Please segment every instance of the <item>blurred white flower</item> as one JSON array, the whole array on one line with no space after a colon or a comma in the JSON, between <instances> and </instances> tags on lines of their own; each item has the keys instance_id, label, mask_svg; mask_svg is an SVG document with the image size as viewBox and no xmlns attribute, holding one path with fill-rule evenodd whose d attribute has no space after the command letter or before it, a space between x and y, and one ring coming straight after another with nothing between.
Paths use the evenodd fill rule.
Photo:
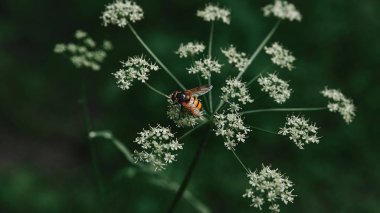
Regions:
<instances>
[{"instance_id":1,"label":"blurred white flower","mask_svg":"<svg viewBox=\"0 0 380 213\"><path fill-rule=\"evenodd\" d=\"M210 58L203 58L205 59L201 59L194 62L193 66L192 66L186 70L188 70L190 74L195 74L200 73L201 75L204 79L208 79L212 74L213 72L218 73L220 73L222 65L218 63L219 62Z\"/></svg>"},{"instance_id":2,"label":"blurred white flower","mask_svg":"<svg viewBox=\"0 0 380 213\"><path fill-rule=\"evenodd\" d=\"M262 87L262 91L269 93L269 96L273 98L277 103L281 104L285 102L290 96L292 92L293 91L289 88L289 84L285 81L281 79L280 80L276 74L269 74L266 76L261 76L258 78L258 82Z\"/></svg>"},{"instance_id":3,"label":"blurred white flower","mask_svg":"<svg viewBox=\"0 0 380 213\"><path fill-rule=\"evenodd\" d=\"M196 42L189 42L185 44L181 43L179 48L175 53L179 55L180 58L185 58L194 56L201 53L205 50L205 47L203 43L198 42L194 41Z\"/></svg>"},{"instance_id":4,"label":"blurred white flower","mask_svg":"<svg viewBox=\"0 0 380 213\"><path fill-rule=\"evenodd\" d=\"M107 26L111 24L116 25L120 27L125 27L129 22L133 23L142 19L144 14L142 8L133 1L125 0L117 0L112 3L107 5L106 5L105 9L100 18L102 19L104 27L105 26Z\"/></svg>"},{"instance_id":5,"label":"blurred white flower","mask_svg":"<svg viewBox=\"0 0 380 213\"><path fill-rule=\"evenodd\" d=\"M203 10L198 10L197 12L197 16L202 18L205 21L211 22L212 21L221 21L224 23L229 24L230 22L230 12L229 10L224 8L220 8L219 6L208 3Z\"/></svg>"},{"instance_id":6,"label":"blurred white flower","mask_svg":"<svg viewBox=\"0 0 380 213\"><path fill-rule=\"evenodd\" d=\"M216 135L218 136L222 136L223 137L225 141L224 143L228 150L234 150L234 148L238 143L239 142L244 143L247 137L247 135L251 130L247 127L245 126L240 114L232 112L228 113L222 112L224 113L216 114L214 116L214 120L216 129L214 129Z\"/></svg>"},{"instance_id":7,"label":"blurred white flower","mask_svg":"<svg viewBox=\"0 0 380 213\"><path fill-rule=\"evenodd\" d=\"M107 51L112 50L103 46L101 47L97 47L96 42L85 32L81 30L77 30L74 35L76 41L75 43L71 42L67 44L60 43L55 45L54 52L59 54L63 54L69 57L70 60L77 68L86 67L96 71L101 69L100 63L103 62L107 55ZM111 42L108 41L109 44L112 45Z\"/></svg>"},{"instance_id":8,"label":"blurred white flower","mask_svg":"<svg viewBox=\"0 0 380 213\"><path fill-rule=\"evenodd\" d=\"M170 163L174 162L177 155L175 152L180 149L183 149L183 144L179 143L178 141L171 132L169 128L158 125L155 127L151 127L150 126L148 130L144 130L137 134L141 135L135 139L134 142L140 145L141 151L135 150L133 155L136 162L140 162L152 164L155 169L159 171L163 169Z\"/></svg>"},{"instance_id":9,"label":"blurred white flower","mask_svg":"<svg viewBox=\"0 0 380 213\"><path fill-rule=\"evenodd\" d=\"M61 43L59 43L55 45L54 50L55 53L64 53L66 50L66 45Z\"/></svg>"},{"instance_id":10,"label":"blurred white flower","mask_svg":"<svg viewBox=\"0 0 380 213\"><path fill-rule=\"evenodd\" d=\"M104 40L103 43L103 49L108 50L112 50L113 48L113 46L111 42L107 40Z\"/></svg>"},{"instance_id":11,"label":"blurred white flower","mask_svg":"<svg viewBox=\"0 0 380 213\"><path fill-rule=\"evenodd\" d=\"M124 90L128 90L132 85L133 80L136 79L144 83L145 82L147 81L149 77L149 73L152 71L156 71L160 68L158 66L152 63L151 63L144 58L144 56L136 56L132 57L129 57L127 61L121 62L122 63L122 67L120 70L113 74L117 80L118 87Z\"/></svg>"},{"instance_id":12,"label":"blurred white flower","mask_svg":"<svg viewBox=\"0 0 380 213\"><path fill-rule=\"evenodd\" d=\"M272 56L271 59L273 63L281 67L282 68L286 68L291 71L294 68L293 63L295 60L295 58L290 51L286 49L281 45L277 42L274 42L271 47L264 47L265 51L267 54Z\"/></svg>"},{"instance_id":13,"label":"blurred white flower","mask_svg":"<svg viewBox=\"0 0 380 213\"><path fill-rule=\"evenodd\" d=\"M236 100L237 101L243 104L251 103L254 101L250 96L249 91L245 83L235 78L231 78L226 80L226 84L225 86L221 88L222 92L220 97L223 101L228 102L232 102L236 104Z\"/></svg>"},{"instance_id":14,"label":"blurred white flower","mask_svg":"<svg viewBox=\"0 0 380 213\"><path fill-rule=\"evenodd\" d=\"M236 48L232 45L231 44L229 48L221 49L222 53L228 58L228 62L233 65L240 71L242 72L248 64L248 60L249 61L246 55L246 53L242 52L237 52Z\"/></svg>"},{"instance_id":15,"label":"blurred white flower","mask_svg":"<svg viewBox=\"0 0 380 213\"><path fill-rule=\"evenodd\" d=\"M327 106L330 112L338 112L340 113L347 124L351 123L353 119L355 116L355 107L352 100L346 97L342 94L340 90L334 89L328 89L326 86L325 89L321 92L323 96L328 98L331 100L330 101Z\"/></svg>"},{"instance_id":16,"label":"blurred white flower","mask_svg":"<svg viewBox=\"0 0 380 213\"><path fill-rule=\"evenodd\" d=\"M276 17L280 19L287 19L291 21L301 21L302 17L300 13L295 7L294 5L284 0L274 0L274 4L270 4L266 6L263 8L264 16L269 17L267 16L272 16Z\"/></svg>"},{"instance_id":17,"label":"blurred white flower","mask_svg":"<svg viewBox=\"0 0 380 213\"><path fill-rule=\"evenodd\" d=\"M168 104L169 102L167 114L169 118L169 119L173 121L177 127L192 127L198 124L201 119L201 117L198 117L194 116L186 110L184 109L183 108L181 112L181 105L177 103L172 103L174 102L170 99L168 99Z\"/></svg>"},{"instance_id":18,"label":"blurred white flower","mask_svg":"<svg viewBox=\"0 0 380 213\"><path fill-rule=\"evenodd\" d=\"M87 33L81 30L77 30L75 33L75 36L73 36L77 39L82 39L87 37Z\"/></svg>"},{"instance_id":19,"label":"blurred white flower","mask_svg":"<svg viewBox=\"0 0 380 213\"><path fill-rule=\"evenodd\" d=\"M270 166L264 166L263 164L261 171L250 172L246 175L249 179L250 188L246 189L246 193L242 196L251 200L251 206L258 208L261 210L263 205L268 202L268 209L272 212L279 212L279 203L282 202L285 204L295 201L294 200L295 195L292 194L293 188L293 183L284 175L279 172L278 169L271 169Z\"/></svg>"},{"instance_id":20,"label":"blurred white flower","mask_svg":"<svg viewBox=\"0 0 380 213\"><path fill-rule=\"evenodd\" d=\"M287 116L287 120L284 127L280 128L279 132L278 133L285 136L288 136L290 140L294 142L297 146L298 148L303 149L304 144L315 143L319 143L319 137L317 135L318 126L317 128L314 123L310 123L309 120L305 119L304 116L300 116L290 115L292 116Z\"/></svg>"}]
</instances>

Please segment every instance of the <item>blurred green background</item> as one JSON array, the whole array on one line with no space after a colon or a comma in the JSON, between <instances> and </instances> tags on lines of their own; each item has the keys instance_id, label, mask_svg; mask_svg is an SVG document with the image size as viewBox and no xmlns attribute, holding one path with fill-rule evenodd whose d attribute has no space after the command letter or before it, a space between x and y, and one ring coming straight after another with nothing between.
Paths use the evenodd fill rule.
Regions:
<instances>
[{"instance_id":1,"label":"blurred green background","mask_svg":"<svg viewBox=\"0 0 380 213\"><path fill-rule=\"evenodd\" d=\"M129 92L116 87L112 74L121 66L119 62L134 54L146 53L128 29L101 26L99 16L108 1L100 0L33 1L21 0L1 0L0 5L0 207L1 212L165 212L175 194L151 183L146 175L137 174L131 179L130 165L109 141L96 140L98 159L105 190L101 195L97 190L80 105L81 73L85 72L88 83L90 112L96 130L109 129L132 150L137 132L151 124L171 124L166 117L166 101L137 82ZM287 174L295 184L296 201L282 208L282 212L380 212L380 171L378 134L379 122L380 84L378 75L380 51L380 5L378 0L327 0L309 1L293 0L303 15L303 21L299 23L284 22L271 41L279 41L291 50L297 58L295 70L291 72L279 71L281 77L290 80L295 93L284 106L305 107L324 106L327 102L318 92L326 86L341 89L344 94L353 98L358 113L352 124L346 125L340 115L327 112L304 113L319 125L322 138L320 144L306 146L305 150L300 150L285 137L278 137L255 131L247 142L238 146L237 151L242 159L253 170L264 164L269 164ZM138 2L145 10L145 19L133 25L148 44L189 88L196 83L196 79L187 77L185 69L191 62L180 59L173 53L180 43L196 40L208 42L209 24L196 17L196 10L204 6L205 1L148 0ZM190 191L213 212L260 212L249 206L249 201L241 197L247 185L247 179L239 164L223 145L222 139L214 137L206 146L189 186ZM219 2L232 10L231 25L216 24L214 53L225 65L225 75L234 73L218 49L234 43L240 51L253 52L275 22L275 18L263 18L260 8L272 1L224 0ZM70 42L76 29L84 29L97 41L108 39L116 46L106 59L100 72L75 69L69 61L52 51L56 42ZM202 129L184 140L185 148L180 154L177 161L162 173L172 181L181 182L197 146L208 129ZM284 123L286 113L264 113L247 116L246 122L274 131ZM168 93L179 88L162 70L151 76L150 83ZM261 53L245 77L250 77L271 63L267 57ZM251 108L276 107L275 103L268 98L253 102ZM182 200L176 212L196 212L190 204ZM252 93L257 98L260 94L257 85ZM183 130L173 128L180 134Z\"/></svg>"}]
</instances>

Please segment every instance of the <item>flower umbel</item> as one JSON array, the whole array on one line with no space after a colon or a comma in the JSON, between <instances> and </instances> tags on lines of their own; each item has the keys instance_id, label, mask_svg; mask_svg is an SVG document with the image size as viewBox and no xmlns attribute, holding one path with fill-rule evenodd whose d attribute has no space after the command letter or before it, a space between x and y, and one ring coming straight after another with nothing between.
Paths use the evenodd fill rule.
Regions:
<instances>
[{"instance_id":1,"label":"flower umbel","mask_svg":"<svg viewBox=\"0 0 380 213\"><path fill-rule=\"evenodd\" d=\"M189 42L186 44L181 43L179 48L175 53L179 55L180 58L185 58L194 56L201 53L205 50L205 47L203 43L198 42L194 41L196 42Z\"/></svg>"},{"instance_id":2,"label":"flower umbel","mask_svg":"<svg viewBox=\"0 0 380 213\"><path fill-rule=\"evenodd\" d=\"M346 97L342 94L340 90L334 89L328 89L326 86L325 89L321 92L323 96L328 98L331 100L330 101L327 106L330 112L338 112L340 113L347 124L351 123L353 119L355 116L355 107L352 100Z\"/></svg>"},{"instance_id":3,"label":"flower umbel","mask_svg":"<svg viewBox=\"0 0 380 213\"><path fill-rule=\"evenodd\" d=\"M218 73L220 73L222 65L217 62L219 61L208 58L203 58L205 59L201 59L194 62L193 66L192 66L186 70L188 70L190 74L195 74L200 73L203 78L206 79L210 78L213 72Z\"/></svg>"},{"instance_id":4,"label":"flower umbel","mask_svg":"<svg viewBox=\"0 0 380 213\"><path fill-rule=\"evenodd\" d=\"M113 74L117 80L118 87L119 87L124 90L128 90L132 85L133 80L136 79L144 83L145 82L147 81L149 77L149 73L152 71L156 71L160 68L156 65L151 63L144 58L144 56L136 56L132 57L129 57L127 61L121 62L122 63L122 67L120 70Z\"/></svg>"},{"instance_id":5,"label":"flower umbel","mask_svg":"<svg viewBox=\"0 0 380 213\"><path fill-rule=\"evenodd\" d=\"M144 130L137 134L141 135L135 139L134 142L140 145L142 150L140 151L134 150L134 157L137 162L151 163L157 171L164 169L166 166L176 160L176 156L175 151L183 148L183 144L179 143L178 141L171 132L169 128L158 125L155 127L151 127L150 126L148 130Z\"/></svg>"},{"instance_id":6,"label":"flower umbel","mask_svg":"<svg viewBox=\"0 0 380 213\"><path fill-rule=\"evenodd\" d=\"M292 91L289 87L289 84L285 81L281 79L280 80L276 74L269 74L266 76L261 76L258 78L258 82L262 87L262 91L269 93L269 96L273 98L277 103L281 104L285 102L290 96Z\"/></svg>"},{"instance_id":7,"label":"flower umbel","mask_svg":"<svg viewBox=\"0 0 380 213\"><path fill-rule=\"evenodd\" d=\"M177 127L193 127L198 124L201 119L201 118L194 116L186 110L184 108L181 112L181 106L177 103L172 103L174 102L170 99L168 99L169 104L168 107L167 116L168 114L169 119L173 121Z\"/></svg>"},{"instance_id":8,"label":"flower umbel","mask_svg":"<svg viewBox=\"0 0 380 213\"><path fill-rule=\"evenodd\" d=\"M221 49L222 53L228 58L228 62L236 67L240 72L244 71L245 67L248 65L248 61L249 61L246 55L246 53L242 52L237 52L236 48L232 45L231 44L229 48Z\"/></svg>"},{"instance_id":9,"label":"flower umbel","mask_svg":"<svg viewBox=\"0 0 380 213\"><path fill-rule=\"evenodd\" d=\"M252 130L245 126L242 118L241 115L235 112L226 113L222 112L224 113L216 114L214 116L216 129L214 129L217 136L221 136L224 137L225 141L224 143L228 150L234 150L234 147L240 142L244 143L248 133Z\"/></svg>"},{"instance_id":10,"label":"flower umbel","mask_svg":"<svg viewBox=\"0 0 380 213\"><path fill-rule=\"evenodd\" d=\"M243 197L251 199L251 206L258 208L261 210L263 205L267 202L269 205L268 207L271 212L280 212L279 208L279 204L281 201L285 204L293 202L295 195L292 194L293 188L293 183L284 175L279 172L278 169L271 169L270 166L264 166L263 164L261 171L250 172L246 175L249 179L249 183L251 187L247 189Z\"/></svg>"},{"instance_id":11,"label":"flower umbel","mask_svg":"<svg viewBox=\"0 0 380 213\"><path fill-rule=\"evenodd\" d=\"M254 101L250 96L249 91L245 83L240 81L236 78L231 78L226 80L226 86L225 86L221 88L222 92L222 94L220 97L223 101L228 102L235 102L235 100L243 104L251 103Z\"/></svg>"},{"instance_id":12,"label":"flower umbel","mask_svg":"<svg viewBox=\"0 0 380 213\"><path fill-rule=\"evenodd\" d=\"M106 7L104 11L101 16L102 21L104 26L107 26L111 24L116 25L120 27L125 27L129 22L133 23L142 19L144 14L142 8L133 1L125 0L117 0L112 3L108 5L106 5Z\"/></svg>"},{"instance_id":13,"label":"flower umbel","mask_svg":"<svg viewBox=\"0 0 380 213\"><path fill-rule=\"evenodd\" d=\"M285 126L281 128L280 129L278 133L285 136L289 136L289 139L294 142L297 146L298 148L303 149L304 144L315 143L319 143L319 138L317 135L318 126L317 128L314 123L310 123L309 120L305 119L304 116L300 116L290 115L292 116L287 116L287 120Z\"/></svg>"},{"instance_id":14,"label":"flower umbel","mask_svg":"<svg viewBox=\"0 0 380 213\"><path fill-rule=\"evenodd\" d=\"M99 65L103 62L107 55L107 51L111 50L112 46L111 42L104 40L102 46L98 48L95 41L90 37L89 37L87 33L81 30L77 30L74 35L75 39L76 39L76 43L71 43L65 44L61 43L55 45L54 51L55 53L67 55L71 61L77 68L86 67L96 71L100 70L101 66ZM104 44L109 44L109 48L105 48Z\"/></svg>"},{"instance_id":15,"label":"flower umbel","mask_svg":"<svg viewBox=\"0 0 380 213\"><path fill-rule=\"evenodd\" d=\"M207 4L203 10L198 10L197 12L197 16L202 18L205 21L211 22L212 21L221 21L224 23L229 24L230 22L230 12L228 9L220 8L219 6L211 4Z\"/></svg>"},{"instance_id":16,"label":"flower umbel","mask_svg":"<svg viewBox=\"0 0 380 213\"><path fill-rule=\"evenodd\" d=\"M294 5L283 0L275 0L274 4L270 4L264 7L263 10L264 12L264 16L273 16L283 20L287 19L290 21L295 21L293 20L300 21L302 20L302 17L300 13L295 7Z\"/></svg>"},{"instance_id":17,"label":"flower umbel","mask_svg":"<svg viewBox=\"0 0 380 213\"><path fill-rule=\"evenodd\" d=\"M264 47L266 53L272 56L271 59L273 63L281 67L282 68L286 68L291 71L294 68L293 63L295 60L295 58L290 51L284 48L283 46L276 42L274 42L271 47Z\"/></svg>"}]
</instances>

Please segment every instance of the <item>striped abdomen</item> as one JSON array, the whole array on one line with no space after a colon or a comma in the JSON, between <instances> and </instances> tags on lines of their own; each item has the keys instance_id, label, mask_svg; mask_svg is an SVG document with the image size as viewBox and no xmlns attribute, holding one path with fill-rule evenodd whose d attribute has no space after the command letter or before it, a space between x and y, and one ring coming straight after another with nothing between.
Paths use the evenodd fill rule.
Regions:
<instances>
[{"instance_id":1,"label":"striped abdomen","mask_svg":"<svg viewBox=\"0 0 380 213\"><path fill-rule=\"evenodd\" d=\"M202 105L198 98L194 96L192 96L189 102L189 104L191 104L200 111L202 109Z\"/></svg>"}]
</instances>

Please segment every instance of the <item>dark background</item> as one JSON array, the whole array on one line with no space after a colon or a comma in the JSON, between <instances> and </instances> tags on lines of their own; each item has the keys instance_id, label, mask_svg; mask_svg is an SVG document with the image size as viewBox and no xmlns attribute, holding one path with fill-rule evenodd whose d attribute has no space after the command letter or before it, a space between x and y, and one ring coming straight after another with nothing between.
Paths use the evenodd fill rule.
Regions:
<instances>
[{"instance_id":1,"label":"dark background","mask_svg":"<svg viewBox=\"0 0 380 213\"><path fill-rule=\"evenodd\" d=\"M81 74L85 73L88 82L90 111L95 130L109 129L131 149L137 132L151 124L169 124L166 114L166 101L138 82L128 92L117 88L112 73L120 67L119 61L133 55L145 52L127 28L101 27L99 17L108 1L82 0L53 1L1 0L0 5L0 212L95 212L164 212L175 193L151 184L144 175L129 179L123 171L130 166L116 148L108 141L96 140L102 179L106 189L101 198L97 191L80 105ZM254 131L247 142L238 146L237 151L245 163L253 170L269 164L287 174L295 184L296 201L282 208L283 212L380 212L380 174L378 132L380 93L378 69L380 52L380 20L378 0L327 0L309 1L293 0L303 15L301 23L284 22L273 38L292 50L297 59L295 71L279 70L282 78L289 79L295 92L285 106L304 107L325 106L326 100L318 93L326 86L341 89L347 96L352 97L357 108L357 115L352 124L346 125L338 114L326 112L304 113L321 127L319 133L322 137L320 144L306 146L305 150L300 150L286 138ZM185 69L191 63L187 60L180 60L173 52L181 42L196 40L208 42L209 24L196 17L195 11L204 6L205 1L139 1L145 12L144 20L133 25L143 38L160 57L189 88L196 83L194 77L188 78ZM239 164L223 145L222 139L214 137L206 146L189 187L192 192L214 212L259 212L249 205L249 201L241 197L247 185L247 179ZM275 18L263 18L260 8L270 2L263 0L253 1L249 0L219 2L232 10L231 25L216 24L214 53L229 67L218 49L233 43L242 51L252 53L275 22ZM106 60L100 72L75 69L69 61L52 51L55 43L72 41L75 29L82 29L90 33L95 40L110 39L115 47ZM184 140L185 148L180 154L177 161L162 173L174 181L181 182L199 141L208 129L202 129ZM247 116L245 122L274 131L284 123L285 113L264 113ZM162 70L151 76L150 83L168 93L179 88ZM245 77L253 76L271 62L261 53ZM250 108L277 107L269 98L255 101ZM181 202L177 212L192 212L196 211L186 202ZM252 93L255 98L260 95L257 85ZM173 128L180 133L184 131Z\"/></svg>"}]
</instances>

